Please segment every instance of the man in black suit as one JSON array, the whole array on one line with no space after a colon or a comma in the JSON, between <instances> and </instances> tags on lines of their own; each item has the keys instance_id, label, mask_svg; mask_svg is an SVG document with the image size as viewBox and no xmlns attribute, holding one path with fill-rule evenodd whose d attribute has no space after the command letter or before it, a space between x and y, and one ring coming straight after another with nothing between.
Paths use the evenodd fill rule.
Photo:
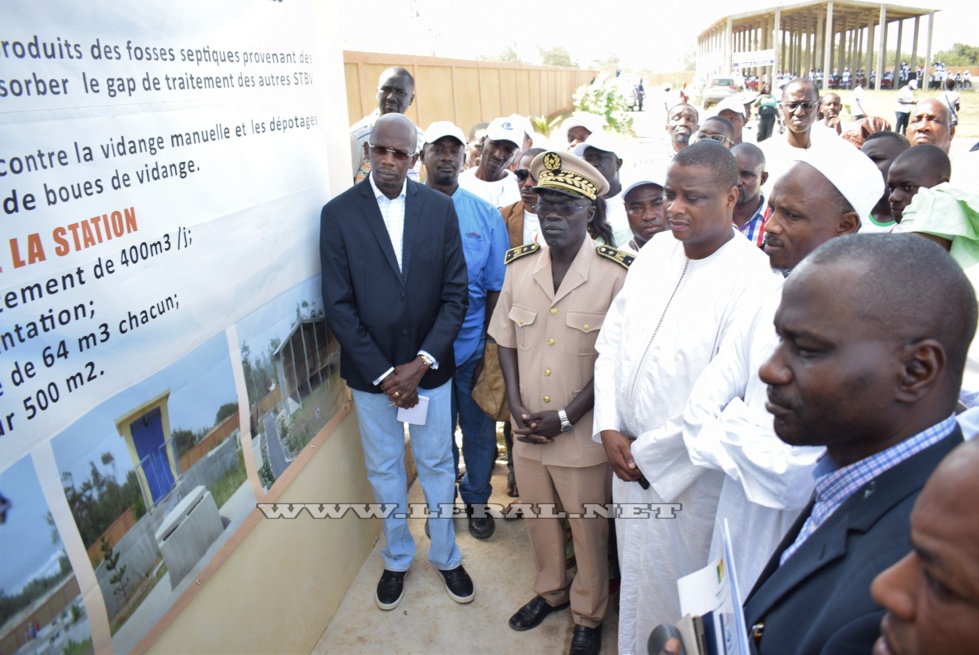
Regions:
<instances>
[{"instance_id":1,"label":"man in black suit","mask_svg":"<svg viewBox=\"0 0 979 655\"><path fill-rule=\"evenodd\" d=\"M779 439L794 445L825 445L828 453L816 468L816 496L784 538L743 606L753 651L762 654L819 653L869 653L879 633L878 627L884 611L869 596L872 579L907 553L909 513L925 481L944 456L963 440L953 417L968 349L975 331L977 311L974 290L958 265L938 246L912 235L853 235L833 239L818 248L788 277L775 321L781 343L759 372L768 387L769 407Z\"/></svg>"},{"instance_id":2,"label":"man in black suit","mask_svg":"<svg viewBox=\"0 0 979 655\"><path fill-rule=\"evenodd\" d=\"M405 575L414 558L414 543L407 525L407 483L404 465L404 424L397 420L398 409L427 408L419 425L411 425L412 451L430 513L439 513L440 519L431 521L429 559L442 574L448 594L457 602L468 603L475 597L472 581L462 566L451 517L455 485L450 422L450 384L455 368L453 345L468 306L467 276L457 217L450 198L406 178L416 161L417 130L410 120L398 113L381 115L364 150L372 165L369 178L331 200L322 210L320 245L325 316L341 345L341 374L352 389L363 443L367 469L377 502L395 510L383 520L385 570L377 586L375 602L382 610L393 610L402 599Z\"/></svg>"}]
</instances>

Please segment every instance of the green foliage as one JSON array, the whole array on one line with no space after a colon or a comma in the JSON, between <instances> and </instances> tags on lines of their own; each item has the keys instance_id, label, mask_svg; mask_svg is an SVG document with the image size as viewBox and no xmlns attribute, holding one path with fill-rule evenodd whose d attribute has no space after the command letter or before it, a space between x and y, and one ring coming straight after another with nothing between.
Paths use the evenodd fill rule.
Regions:
<instances>
[{"instance_id":1,"label":"green foliage","mask_svg":"<svg viewBox=\"0 0 979 655\"><path fill-rule=\"evenodd\" d=\"M62 651L62 655L88 655L94 652L91 638L80 642L77 642L69 639Z\"/></svg>"},{"instance_id":2,"label":"green foliage","mask_svg":"<svg viewBox=\"0 0 979 655\"><path fill-rule=\"evenodd\" d=\"M77 623L84 615L84 606L78 603L72 603L70 607L70 624L73 625Z\"/></svg>"},{"instance_id":3,"label":"green foliage","mask_svg":"<svg viewBox=\"0 0 979 655\"><path fill-rule=\"evenodd\" d=\"M560 115L550 120L545 116L536 117L531 120L534 130L548 138L554 130L557 129L564 119L564 116Z\"/></svg>"},{"instance_id":4,"label":"green foliage","mask_svg":"<svg viewBox=\"0 0 979 655\"><path fill-rule=\"evenodd\" d=\"M266 456L263 455L263 465L259 471L263 486L267 489L271 488L275 481L275 477L273 473L269 462Z\"/></svg>"},{"instance_id":5,"label":"green foliage","mask_svg":"<svg viewBox=\"0 0 979 655\"><path fill-rule=\"evenodd\" d=\"M8 620L24 608L43 596L63 582L71 572L70 565L65 570L65 565L59 561L60 569L57 573L47 576L34 578L24 586L17 595L7 595L5 590L0 590L0 626L4 625ZM63 555L65 562L68 558Z\"/></svg>"},{"instance_id":6,"label":"green foliage","mask_svg":"<svg viewBox=\"0 0 979 655\"><path fill-rule=\"evenodd\" d=\"M484 61L491 61L509 63L524 63L517 53L514 47L515 43L511 43L506 45L499 55L483 55L479 56L479 60Z\"/></svg>"},{"instance_id":7,"label":"green foliage","mask_svg":"<svg viewBox=\"0 0 979 655\"><path fill-rule=\"evenodd\" d=\"M107 475L100 471L94 462L90 461L90 478L76 486L72 475L68 472L62 472L62 480L67 500L86 547L96 543L108 527L126 511L133 501L134 496L141 493L135 470L131 470L127 475L125 483L121 485L116 481L114 474Z\"/></svg>"},{"instance_id":8,"label":"green foliage","mask_svg":"<svg viewBox=\"0 0 979 655\"><path fill-rule=\"evenodd\" d=\"M959 43L955 43L951 49L936 52L933 58L933 62L943 62L948 66L975 66L979 65L979 46L975 46Z\"/></svg>"},{"instance_id":9,"label":"green foliage","mask_svg":"<svg viewBox=\"0 0 979 655\"><path fill-rule=\"evenodd\" d=\"M121 553L115 553L112 546L103 535L101 538L101 549L106 570L113 574L109 578L110 585L117 586L112 592L118 595L122 595L127 604L129 601L129 594L127 586L126 573L127 566L119 566L118 561Z\"/></svg>"},{"instance_id":10,"label":"green foliage","mask_svg":"<svg viewBox=\"0 0 979 655\"><path fill-rule=\"evenodd\" d=\"M216 505L220 508L230 498L245 481L247 477L244 465L243 453L240 449L237 454L238 465L229 469L228 471L212 484L209 488Z\"/></svg>"},{"instance_id":11,"label":"green foliage","mask_svg":"<svg viewBox=\"0 0 979 655\"><path fill-rule=\"evenodd\" d=\"M617 78L603 73L592 84L580 87L573 96L574 104L577 111L589 113L604 117L605 122L605 129L623 134L632 134L632 118L629 112L629 106Z\"/></svg>"},{"instance_id":12,"label":"green foliage","mask_svg":"<svg viewBox=\"0 0 979 655\"><path fill-rule=\"evenodd\" d=\"M219 424L230 416L237 414L238 410L238 406L236 402L222 404L218 409L215 421L215 425Z\"/></svg>"},{"instance_id":13,"label":"green foliage","mask_svg":"<svg viewBox=\"0 0 979 655\"><path fill-rule=\"evenodd\" d=\"M542 65L575 68L580 67L571 58L567 50L564 46L556 46L549 49L538 47L538 51L541 57Z\"/></svg>"}]
</instances>

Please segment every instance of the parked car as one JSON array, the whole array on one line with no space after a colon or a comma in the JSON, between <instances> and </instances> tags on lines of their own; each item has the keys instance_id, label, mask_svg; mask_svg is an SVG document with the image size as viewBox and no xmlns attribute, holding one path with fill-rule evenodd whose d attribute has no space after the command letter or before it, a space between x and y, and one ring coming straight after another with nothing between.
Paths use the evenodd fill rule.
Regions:
<instances>
[{"instance_id":1,"label":"parked car","mask_svg":"<svg viewBox=\"0 0 979 655\"><path fill-rule=\"evenodd\" d=\"M710 80L704 90L703 103L704 110L731 96L740 92L742 88L737 79L733 77L715 77Z\"/></svg>"}]
</instances>

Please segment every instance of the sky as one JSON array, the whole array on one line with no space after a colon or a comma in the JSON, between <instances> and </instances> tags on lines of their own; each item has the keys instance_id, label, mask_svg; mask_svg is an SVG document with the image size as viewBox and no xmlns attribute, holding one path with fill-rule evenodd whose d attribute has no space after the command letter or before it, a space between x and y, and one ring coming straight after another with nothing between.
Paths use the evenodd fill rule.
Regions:
<instances>
[{"instance_id":1,"label":"sky","mask_svg":"<svg viewBox=\"0 0 979 655\"><path fill-rule=\"evenodd\" d=\"M5 524L0 525L0 588L9 595L15 595L29 580L42 575L50 575L58 570L58 559L63 545L59 538L56 544L52 542L51 529L45 521L45 516L49 511L30 457L25 457L0 474L0 487L11 504Z\"/></svg>"},{"instance_id":2,"label":"sky","mask_svg":"<svg viewBox=\"0 0 979 655\"><path fill-rule=\"evenodd\" d=\"M366 0L358 5L358 14L370 17L362 29L342 30L343 49L352 50L471 59L499 54L510 44L526 63L540 63L538 48L565 47L577 63L585 68L614 54L619 57L622 69L670 72L683 69L683 56L695 49L697 34L725 16L776 6L762 0L693 0L669 5L668 12L661 3L617 0L595 1L567 0L561 4L505 0L480 5L470 0ZM924 0L898 5L937 10L932 52L950 47L956 42L976 45L979 40L973 28L979 20L979 12L973 0Z\"/></svg>"}]
</instances>

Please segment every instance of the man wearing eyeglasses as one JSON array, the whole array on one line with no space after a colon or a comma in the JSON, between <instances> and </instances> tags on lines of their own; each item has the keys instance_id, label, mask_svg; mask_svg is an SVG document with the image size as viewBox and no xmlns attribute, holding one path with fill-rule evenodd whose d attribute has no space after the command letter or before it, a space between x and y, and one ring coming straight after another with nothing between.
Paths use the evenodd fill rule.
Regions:
<instances>
[{"instance_id":1,"label":"man wearing eyeglasses","mask_svg":"<svg viewBox=\"0 0 979 655\"><path fill-rule=\"evenodd\" d=\"M799 160L806 161L813 155L813 151L828 147L853 147L841 140L834 130L826 127L818 122L819 98L818 89L812 81L804 78L796 78L785 84L779 105L785 128L783 135L774 135L759 145L764 153L766 161L766 167L770 174L768 181L763 190L769 197L775 180L787 171L794 161Z\"/></svg>"},{"instance_id":2,"label":"man wearing eyeglasses","mask_svg":"<svg viewBox=\"0 0 979 655\"><path fill-rule=\"evenodd\" d=\"M714 141L729 149L735 144L733 139L735 131L734 125L728 120L721 116L713 116L706 119L691 139L691 143L695 143L703 140L709 140Z\"/></svg>"},{"instance_id":3,"label":"man wearing eyeglasses","mask_svg":"<svg viewBox=\"0 0 979 655\"><path fill-rule=\"evenodd\" d=\"M490 335L496 339L513 425L515 464L522 502L542 508L542 515L526 521L537 570L533 586L536 596L510 617L509 626L519 632L537 627L549 614L570 607L575 625L570 651L573 655L596 654L601 650L602 625L608 602L608 520L604 516L588 514L587 505L606 505L610 496L610 471L603 448L591 440L595 340L609 305L623 284L632 256L607 246L599 246L588 236L588 226L609 184L598 170L574 155L550 151L537 156L531 166L538 195L537 211L546 245L535 243L508 250L506 278L490 327ZM567 570L564 521L550 512L560 507L568 514L578 572L571 578Z\"/></svg>"},{"instance_id":4,"label":"man wearing eyeglasses","mask_svg":"<svg viewBox=\"0 0 979 655\"><path fill-rule=\"evenodd\" d=\"M498 211L493 206L460 187L458 181L465 157L465 136L461 129L450 122L440 120L427 127L422 159L428 173L427 186L452 198L458 217L468 275L468 311L453 346L457 369L452 381L451 441L455 468L458 472L459 453L453 435L457 424L462 432L462 451L467 470L459 485L459 495L466 506L469 532L475 539L487 539L495 532L494 517L483 511L492 491L491 478L497 452L495 421L473 401L472 390L482 368L486 328L499 296L504 277L504 258L509 246L505 225Z\"/></svg>"},{"instance_id":5,"label":"man wearing eyeglasses","mask_svg":"<svg viewBox=\"0 0 979 655\"><path fill-rule=\"evenodd\" d=\"M377 92L378 107L367 116L351 126L352 169L354 174L354 182L359 183L365 179L370 170L370 161L364 152L365 145L370 139L374 124L380 116L390 113L405 114L414 99L414 80L409 71L399 66L386 69L379 78ZM415 153L419 152L424 142L424 134L419 130ZM417 182L419 166L411 169L407 175Z\"/></svg>"},{"instance_id":6,"label":"man wearing eyeglasses","mask_svg":"<svg viewBox=\"0 0 979 655\"><path fill-rule=\"evenodd\" d=\"M448 594L455 602L468 603L475 597L472 582L462 565L451 516L456 485L450 441L451 381L456 367L453 346L468 307L467 275L456 212L449 197L407 179L408 170L416 163L417 131L410 120L397 112L378 117L367 145L371 171L366 181L353 186L326 204L321 213L320 249L325 317L341 345L341 374L353 393L368 474L377 502L396 507L383 521L385 570L376 588L375 601L381 610L393 610L402 600L405 576L414 559L415 545L408 527L404 428L397 411L421 406L410 429L412 449L423 491L431 514L429 560L442 574Z\"/></svg>"}]
</instances>

